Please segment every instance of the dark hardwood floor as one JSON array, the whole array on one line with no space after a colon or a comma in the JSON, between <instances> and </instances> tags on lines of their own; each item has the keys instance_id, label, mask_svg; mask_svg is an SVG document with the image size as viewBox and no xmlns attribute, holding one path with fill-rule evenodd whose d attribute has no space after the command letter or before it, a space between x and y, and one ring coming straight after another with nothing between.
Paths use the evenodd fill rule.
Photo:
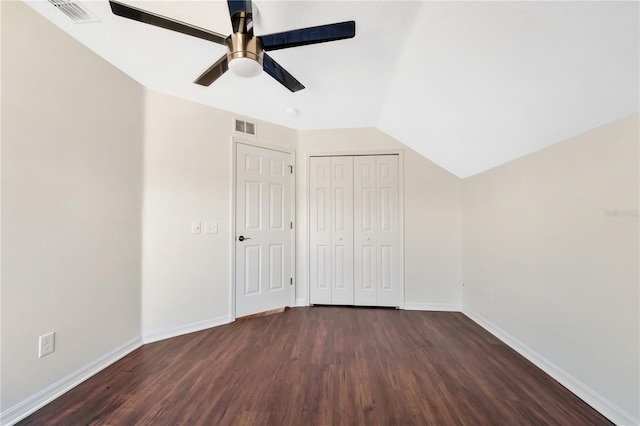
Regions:
<instances>
[{"instance_id":1,"label":"dark hardwood floor","mask_svg":"<svg viewBox=\"0 0 640 426\"><path fill-rule=\"evenodd\" d=\"M332 425L586 425L611 423L566 389L462 314L339 307L292 308L282 313L239 322L143 346L24 420L19 425Z\"/></svg>"}]
</instances>

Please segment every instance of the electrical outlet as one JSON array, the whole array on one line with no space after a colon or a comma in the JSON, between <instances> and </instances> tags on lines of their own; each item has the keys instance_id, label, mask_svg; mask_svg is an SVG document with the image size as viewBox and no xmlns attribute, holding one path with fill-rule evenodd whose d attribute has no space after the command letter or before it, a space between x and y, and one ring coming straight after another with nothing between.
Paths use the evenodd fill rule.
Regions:
<instances>
[{"instance_id":1,"label":"electrical outlet","mask_svg":"<svg viewBox=\"0 0 640 426\"><path fill-rule=\"evenodd\" d=\"M55 332L50 333L46 334L39 337L39 356L40 358L54 352L55 348Z\"/></svg>"},{"instance_id":2,"label":"electrical outlet","mask_svg":"<svg viewBox=\"0 0 640 426\"><path fill-rule=\"evenodd\" d=\"M191 228L191 233L194 234L200 234L201 232L201 222L199 221L192 221Z\"/></svg>"},{"instance_id":3,"label":"electrical outlet","mask_svg":"<svg viewBox=\"0 0 640 426\"><path fill-rule=\"evenodd\" d=\"M209 222L205 222L205 233L210 234L214 234L218 233L218 222L216 221L207 221Z\"/></svg>"},{"instance_id":4,"label":"electrical outlet","mask_svg":"<svg viewBox=\"0 0 640 426\"><path fill-rule=\"evenodd\" d=\"M489 303L493 303L493 290L491 289L487 289L487 294Z\"/></svg>"}]
</instances>

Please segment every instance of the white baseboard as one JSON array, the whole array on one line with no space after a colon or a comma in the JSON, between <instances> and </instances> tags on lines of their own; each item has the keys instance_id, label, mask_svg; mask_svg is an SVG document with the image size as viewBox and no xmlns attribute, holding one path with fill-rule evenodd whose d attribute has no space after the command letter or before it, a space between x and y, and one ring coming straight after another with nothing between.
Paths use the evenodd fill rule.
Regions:
<instances>
[{"instance_id":1,"label":"white baseboard","mask_svg":"<svg viewBox=\"0 0 640 426\"><path fill-rule=\"evenodd\" d=\"M223 316L217 317L190 323L164 329L161 329L144 332L142 336L142 342L146 344L190 333L204 330L210 328L231 323L232 322L228 314Z\"/></svg>"},{"instance_id":2,"label":"white baseboard","mask_svg":"<svg viewBox=\"0 0 640 426\"><path fill-rule=\"evenodd\" d=\"M12 425L20 421L55 399L122 358L142 346L142 342L139 336L88 364L84 366L15 405L0 413L0 424L5 425Z\"/></svg>"},{"instance_id":3,"label":"white baseboard","mask_svg":"<svg viewBox=\"0 0 640 426\"><path fill-rule=\"evenodd\" d=\"M426 311L434 311L457 312L462 312L462 306L457 304L430 303L406 303L405 301L404 308L405 310Z\"/></svg>"},{"instance_id":4,"label":"white baseboard","mask_svg":"<svg viewBox=\"0 0 640 426\"><path fill-rule=\"evenodd\" d=\"M555 364L539 354L511 335L470 309L466 308L462 312L472 320L506 344L546 373L592 407L617 425L640 425L640 420L626 412Z\"/></svg>"},{"instance_id":5,"label":"white baseboard","mask_svg":"<svg viewBox=\"0 0 640 426\"><path fill-rule=\"evenodd\" d=\"M309 306L309 305L306 299L302 298L304 299L297 299L296 298L294 307L304 307Z\"/></svg>"}]
</instances>

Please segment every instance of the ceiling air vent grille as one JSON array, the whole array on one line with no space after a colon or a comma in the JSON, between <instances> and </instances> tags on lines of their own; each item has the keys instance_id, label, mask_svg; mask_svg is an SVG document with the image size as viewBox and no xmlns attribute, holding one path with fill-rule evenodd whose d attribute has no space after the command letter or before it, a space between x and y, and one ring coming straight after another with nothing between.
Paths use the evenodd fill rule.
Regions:
<instances>
[{"instance_id":1,"label":"ceiling air vent grille","mask_svg":"<svg viewBox=\"0 0 640 426\"><path fill-rule=\"evenodd\" d=\"M77 2L69 0L49 0L49 2L59 10L69 17L72 21L76 23L81 23L97 22L101 21L81 4Z\"/></svg>"},{"instance_id":2,"label":"ceiling air vent grille","mask_svg":"<svg viewBox=\"0 0 640 426\"><path fill-rule=\"evenodd\" d=\"M235 119L235 131L239 133L241 133L255 137L256 135L256 124L251 122Z\"/></svg>"}]
</instances>

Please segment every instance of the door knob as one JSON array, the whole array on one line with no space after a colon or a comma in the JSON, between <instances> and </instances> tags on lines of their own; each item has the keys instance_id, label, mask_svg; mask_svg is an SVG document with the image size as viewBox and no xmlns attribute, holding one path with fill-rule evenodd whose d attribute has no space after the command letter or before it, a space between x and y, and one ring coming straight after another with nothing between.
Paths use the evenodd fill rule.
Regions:
<instances>
[{"instance_id":1,"label":"door knob","mask_svg":"<svg viewBox=\"0 0 640 426\"><path fill-rule=\"evenodd\" d=\"M241 236L238 237L238 240L241 241L247 240L252 238L248 237L245 237L241 235Z\"/></svg>"}]
</instances>

